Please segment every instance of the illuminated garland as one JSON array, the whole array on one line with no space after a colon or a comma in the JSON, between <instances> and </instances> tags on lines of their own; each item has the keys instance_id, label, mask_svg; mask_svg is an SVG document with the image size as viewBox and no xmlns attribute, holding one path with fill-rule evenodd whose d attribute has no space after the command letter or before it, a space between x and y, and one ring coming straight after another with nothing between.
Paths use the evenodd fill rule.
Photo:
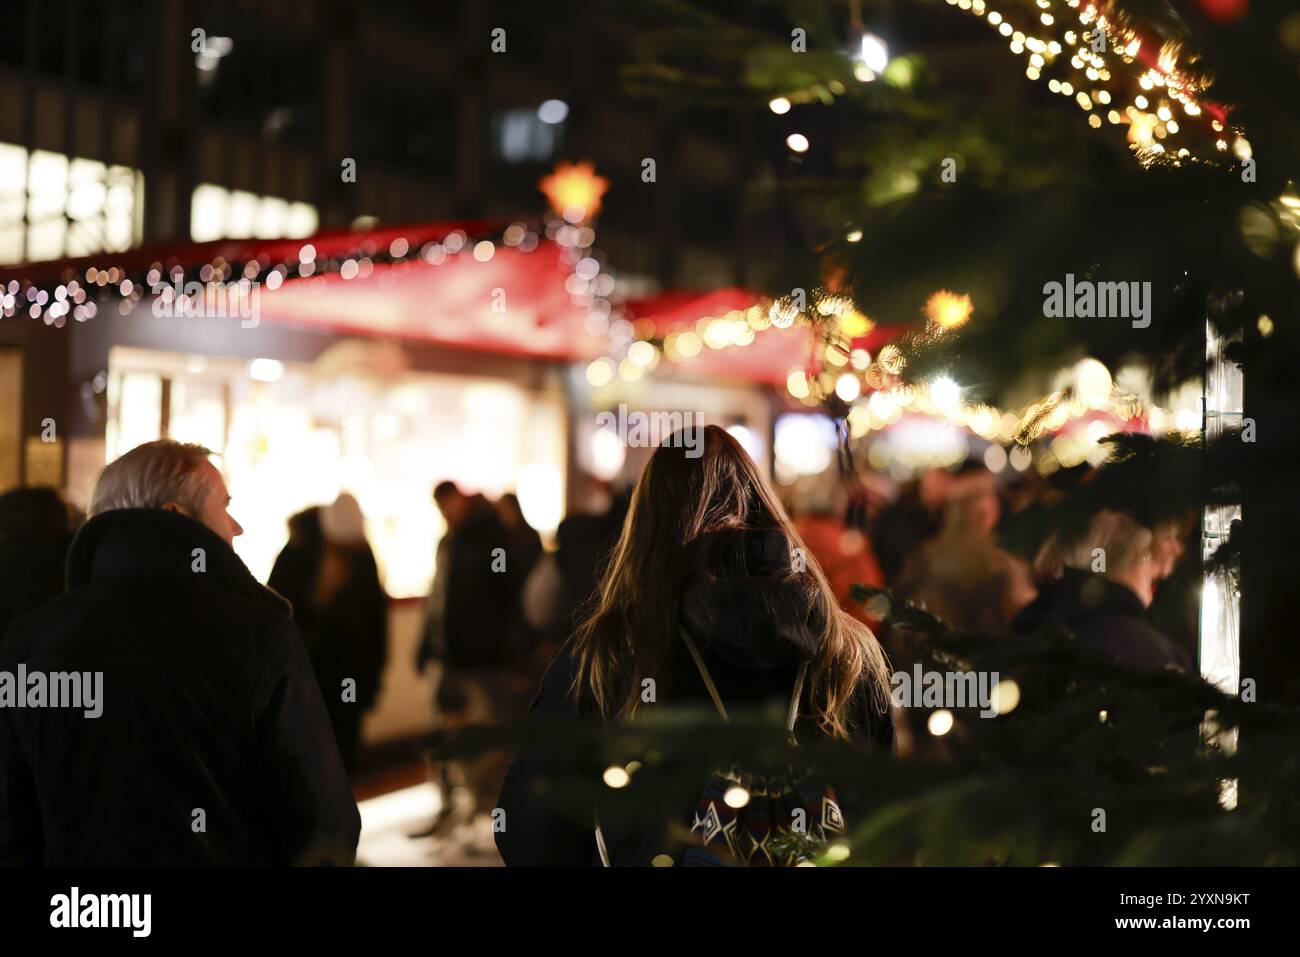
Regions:
<instances>
[{"instance_id":1,"label":"illuminated garland","mask_svg":"<svg viewBox=\"0 0 1300 957\"><path fill-rule=\"evenodd\" d=\"M707 348L716 350L748 346L754 342L757 334L773 326L764 303L757 303L744 309L734 309L722 314L703 316L692 325L661 334L651 317L643 317L633 320L621 315L609 324L608 355L590 362L586 371L587 382L594 387L603 387L617 377L627 382L639 381L647 372L659 369L665 359L672 364L690 360Z\"/></svg>"},{"instance_id":2,"label":"illuminated garland","mask_svg":"<svg viewBox=\"0 0 1300 957\"><path fill-rule=\"evenodd\" d=\"M364 238L344 253L320 257L310 239L303 240L296 257L276 262L262 254L239 264L218 255L203 264L184 263L175 257L155 261L147 267L131 269L110 263L92 265L77 273L67 268L58 284L47 286L13 278L0 288L0 310L5 318L30 318L60 329L70 317L77 323L95 319L102 307L117 298L121 315L128 315L155 290L177 310L184 310L193 298L187 291L196 284L204 297L218 284L234 284L247 290L258 284L273 292L289 280L312 280L328 274L339 274L345 281L370 277L376 266L418 264L435 267L460 256L484 263L493 257L498 244L529 253L538 248L542 235L561 247L561 258L575 270L565 284L572 301L592 314L608 316L610 307L605 295L612 289L612 280L603 272L591 248L596 236L593 227L575 224L551 215L541 223L514 222L498 233L471 236L457 228L438 240L415 244L400 236L386 243ZM175 288L186 290L177 298Z\"/></svg>"},{"instance_id":3,"label":"illuminated garland","mask_svg":"<svg viewBox=\"0 0 1300 957\"><path fill-rule=\"evenodd\" d=\"M789 295L774 300L769 310L773 325L807 324L814 332L814 343L805 365L789 370L785 392L805 406L846 420L848 439L859 440L895 425L904 415L919 414L944 420L992 443L1012 448L1010 462L1021 471L1032 462L1043 473L1088 462L1097 465L1107 450L1098 441L1113 430L1098 422L1090 423L1082 440L1072 432L1071 424L1096 413L1108 414L1121 422L1139 421L1152 433L1199 430L1199 417L1192 423L1115 386L1110 371L1096 359L1084 359L1075 366L1074 382L1016 410L963 401L961 387L946 375L918 384L903 379L909 349L926 346L968 323L974 310L970 297L939 289L925 303L926 326L881 346L875 357L852 341L874 328L874 323L857 311L850 297L821 287L812 292L811 307L803 312ZM1030 447L1050 436L1034 453Z\"/></svg>"},{"instance_id":4,"label":"illuminated garland","mask_svg":"<svg viewBox=\"0 0 1300 957\"><path fill-rule=\"evenodd\" d=\"M1143 34L1115 3L1086 0L1034 0L1037 16L1034 21L1013 22L1012 16L992 9L987 0L945 0L950 4L983 18L1010 42L1011 52L1028 57L1026 75L1033 81L1053 72L1061 75L1047 81L1050 91L1073 99L1088 115L1089 126L1127 125L1129 147L1144 166L1202 162L1229 165L1252 158L1251 147L1239 128L1229 128L1225 108L1201 99L1211 79L1191 67L1178 40L1154 41ZM1093 37L1104 36L1094 49Z\"/></svg>"}]
</instances>

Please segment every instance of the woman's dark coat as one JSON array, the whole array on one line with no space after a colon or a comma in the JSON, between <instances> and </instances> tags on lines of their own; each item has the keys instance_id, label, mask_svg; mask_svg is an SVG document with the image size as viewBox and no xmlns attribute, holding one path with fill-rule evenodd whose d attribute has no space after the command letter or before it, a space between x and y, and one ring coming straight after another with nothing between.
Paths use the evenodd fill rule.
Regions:
<instances>
[{"instance_id":1,"label":"woman's dark coat","mask_svg":"<svg viewBox=\"0 0 1300 957\"><path fill-rule=\"evenodd\" d=\"M791 562L788 544L781 534L730 531L704 536L694 568L722 569L722 575L687 572L681 594L679 622L695 642L729 712L774 701L784 710L789 701L800 662L808 660L816 653L823 623L812 608L806 585L785 580ZM518 756L507 777L498 804L504 815L505 829L496 834L496 844L507 865L599 865L593 827L569 808L558 808L544 796L568 775L583 774L597 779L603 770L578 755L561 762L525 748ZM643 825L626 830L603 826L613 865L646 865L662 850L663 823L669 819L688 825L704 780L687 788L663 810L662 821L648 816ZM571 641L562 646L549 667L529 714L538 719L570 717L598 723L591 707L576 705L569 694L575 668ZM674 643L666 679L658 682L658 702L712 708L707 690L683 643ZM894 735L888 713L876 711L864 686L848 714L857 744L888 752ZM818 734L805 690L796 737L805 742Z\"/></svg>"}]
</instances>

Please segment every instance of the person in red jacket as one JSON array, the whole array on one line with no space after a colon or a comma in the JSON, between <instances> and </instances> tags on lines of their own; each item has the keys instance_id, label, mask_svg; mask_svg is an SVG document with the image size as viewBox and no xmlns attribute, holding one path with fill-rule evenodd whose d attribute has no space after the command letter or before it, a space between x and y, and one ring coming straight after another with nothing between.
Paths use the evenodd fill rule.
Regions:
<instances>
[{"instance_id":1,"label":"person in red jacket","mask_svg":"<svg viewBox=\"0 0 1300 957\"><path fill-rule=\"evenodd\" d=\"M796 496L796 516L793 520L795 529L825 574L840 607L859 620L874 627L878 622L869 616L865 606L852 598L852 585L857 584L883 588L885 577L868 536L861 531L851 527L841 517L846 509L836 507L836 492L825 484L803 487Z\"/></svg>"}]
</instances>

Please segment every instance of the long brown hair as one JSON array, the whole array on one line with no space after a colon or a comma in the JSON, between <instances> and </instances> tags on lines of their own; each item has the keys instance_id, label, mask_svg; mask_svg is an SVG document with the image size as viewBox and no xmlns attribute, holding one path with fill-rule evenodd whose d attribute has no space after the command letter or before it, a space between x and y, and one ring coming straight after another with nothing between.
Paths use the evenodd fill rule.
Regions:
<instances>
[{"instance_id":1,"label":"long brown hair","mask_svg":"<svg viewBox=\"0 0 1300 957\"><path fill-rule=\"evenodd\" d=\"M828 736L848 737L850 730L846 715L852 698L864 690L879 713L888 707L889 672L885 654L869 628L840 609L824 573L804 546L776 497L740 444L722 428L709 426L687 443L679 431L655 450L636 484L622 533L601 582L593 607L574 634L575 677L571 692L575 698L593 701L605 719L634 716L641 703L641 678L658 674L672 659L677 643L683 568L689 567L691 548L701 536L726 529L777 531L806 558L803 571L788 568L787 576L805 578L818 621L825 623L809 671L811 708L820 728Z\"/></svg>"}]
</instances>

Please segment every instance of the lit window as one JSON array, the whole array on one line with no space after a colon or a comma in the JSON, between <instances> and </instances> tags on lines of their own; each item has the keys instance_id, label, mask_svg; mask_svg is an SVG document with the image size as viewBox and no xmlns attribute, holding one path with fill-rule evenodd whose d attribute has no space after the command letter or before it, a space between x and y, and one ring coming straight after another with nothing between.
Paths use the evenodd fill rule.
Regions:
<instances>
[{"instance_id":1,"label":"lit window","mask_svg":"<svg viewBox=\"0 0 1300 957\"><path fill-rule=\"evenodd\" d=\"M222 239L261 239L302 238L314 234L318 227L318 213L316 207L305 203L291 202L279 197L261 196L248 192L227 189L213 184L200 184L192 194L191 217L191 237L196 243Z\"/></svg>"},{"instance_id":2,"label":"lit window","mask_svg":"<svg viewBox=\"0 0 1300 957\"><path fill-rule=\"evenodd\" d=\"M141 240L144 176L139 170L41 150L30 151L12 144L0 144L0 239L0 262L38 261L90 255L97 252L126 250Z\"/></svg>"},{"instance_id":3,"label":"lit window","mask_svg":"<svg viewBox=\"0 0 1300 957\"><path fill-rule=\"evenodd\" d=\"M563 122L548 122L542 119L536 109L507 110L497 115L494 121L493 141L496 154L501 159L509 163L537 162L549 160L554 154L563 129Z\"/></svg>"}]
</instances>

